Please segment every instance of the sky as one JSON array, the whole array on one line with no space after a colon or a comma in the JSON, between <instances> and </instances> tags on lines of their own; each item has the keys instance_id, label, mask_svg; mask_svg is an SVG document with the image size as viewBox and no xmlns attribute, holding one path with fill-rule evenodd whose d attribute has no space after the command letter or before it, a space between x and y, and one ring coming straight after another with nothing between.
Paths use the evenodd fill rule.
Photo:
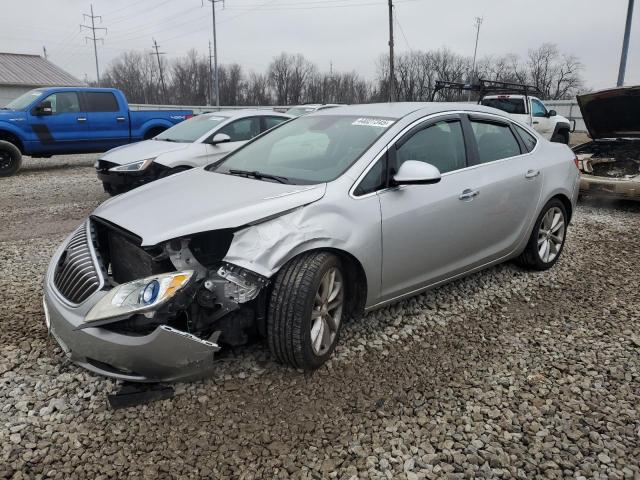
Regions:
<instances>
[{"instance_id":1,"label":"sky","mask_svg":"<svg viewBox=\"0 0 640 480\"><path fill-rule=\"evenodd\" d=\"M447 47L459 54L472 56L475 39L474 17L483 17L478 50L478 57L515 53L525 57L528 50L547 42L556 43L562 52L576 55L584 65L583 75L586 87L597 89L615 86L617 76L628 0L394 0L396 51L425 50ZM377 58L388 49L388 9L386 0L227 0L216 3L218 54L220 63L238 62L248 71L264 71L273 57L282 52L300 53L317 64L320 70L357 71L366 78L374 78ZM181 56L193 47L205 56L212 38L211 5L209 0L93 0L93 8L97 26L108 29L97 34L105 40L98 44L98 57L101 71L117 56L128 50L150 50L154 38L168 59ZM84 38L90 31L80 28L84 13L90 13L90 2L82 0L0 0L3 13L0 17L0 52L41 54L45 45L50 60L80 79L94 80L96 76L93 45ZM626 85L640 84L640 7L636 6L632 27Z\"/></svg>"}]
</instances>

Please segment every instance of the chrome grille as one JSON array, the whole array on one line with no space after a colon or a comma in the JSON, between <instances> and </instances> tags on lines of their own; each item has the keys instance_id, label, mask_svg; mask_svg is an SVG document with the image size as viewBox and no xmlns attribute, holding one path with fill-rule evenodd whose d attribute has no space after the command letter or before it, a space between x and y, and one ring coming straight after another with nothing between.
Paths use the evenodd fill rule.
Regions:
<instances>
[{"instance_id":1,"label":"chrome grille","mask_svg":"<svg viewBox=\"0 0 640 480\"><path fill-rule=\"evenodd\" d=\"M71 238L60 258L54 276L54 284L61 295L74 304L80 304L101 287L102 283L102 277L96 265L91 240L88 236L88 224L78 229Z\"/></svg>"}]
</instances>

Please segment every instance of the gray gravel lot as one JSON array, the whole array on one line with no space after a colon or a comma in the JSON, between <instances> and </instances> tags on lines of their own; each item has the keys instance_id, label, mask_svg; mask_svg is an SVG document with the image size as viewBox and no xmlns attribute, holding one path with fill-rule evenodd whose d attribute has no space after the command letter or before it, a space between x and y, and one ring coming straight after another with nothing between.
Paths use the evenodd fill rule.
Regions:
<instances>
[{"instance_id":1,"label":"gray gravel lot","mask_svg":"<svg viewBox=\"0 0 640 480\"><path fill-rule=\"evenodd\" d=\"M527 273L511 265L499 266L374 313L346 326L334 359L310 377L273 363L263 343L221 355L217 374L202 382L176 385L176 398L116 412L107 407L105 395L118 389L117 382L92 375L67 362L59 348L47 338L41 304L41 284L46 265L57 244L105 197L92 169L94 155L26 162L21 174L0 182L0 478L380 478L601 478L640 479L640 205L589 203L578 206L562 259L549 273Z\"/></svg>"}]
</instances>

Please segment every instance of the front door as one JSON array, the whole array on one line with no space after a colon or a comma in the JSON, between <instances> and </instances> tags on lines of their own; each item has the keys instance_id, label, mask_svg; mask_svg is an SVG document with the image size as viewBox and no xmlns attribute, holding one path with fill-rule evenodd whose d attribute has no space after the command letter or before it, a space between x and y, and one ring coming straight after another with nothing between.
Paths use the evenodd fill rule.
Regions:
<instances>
[{"instance_id":1,"label":"front door","mask_svg":"<svg viewBox=\"0 0 640 480\"><path fill-rule=\"evenodd\" d=\"M260 124L260 117L246 117L231 122L213 133L210 138L206 141L209 158L208 163L214 162L243 145L249 140L261 133ZM213 145L209 143L217 134L224 134L230 136L230 141Z\"/></svg>"},{"instance_id":2,"label":"front door","mask_svg":"<svg viewBox=\"0 0 640 480\"><path fill-rule=\"evenodd\" d=\"M537 99L531 97L531 111L533 128L547 139L550 139L553 133L553 127L554 129L553 121L549 117L548 112L544 104Z\"/></svg>"},{"instance_id":3,"label":"front door","mask_svg":"<svg viewBox=\"0 0 640 480\"><path fill-rule=\"evenodd\" d=\"M476 171L467 168L467 152L469 146L464 137L461 117L449 116L438 120L426 122L411 131L397 142L389 151L389 175L393 175L404 161L417 160L432 164L440 170L442 177L439 183L428 185L410 185L384 190L379 193L382 218L383 255L381 300L385 301L447 278L465 270L467 266L475 261L478 251L485 247L476 239L476 232L483 227L483 219L477 206L479 186Z\"/></svg>"},{"instance_id":4,"label":"front door","mask_svg":"<svg viewBox=\"0 0 640 480\"><path fill-rule=\"evenodd\" d=\"M30 113L30 124L38 143L32 151L46 153L70 153L82 151L86 146L88 134L86 112L81 111L79 99L76 92L64 91L51 94L42 100ZM46 111L42 108L46 105Z\"/></svg>"}]
</instances>

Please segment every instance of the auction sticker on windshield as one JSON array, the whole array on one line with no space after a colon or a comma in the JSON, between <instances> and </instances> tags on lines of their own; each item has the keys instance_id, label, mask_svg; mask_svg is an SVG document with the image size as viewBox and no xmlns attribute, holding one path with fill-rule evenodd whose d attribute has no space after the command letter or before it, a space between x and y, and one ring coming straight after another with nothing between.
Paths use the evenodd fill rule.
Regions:
<instances>
[{"instance_id":1,"label":"auction sticker on windshield","mask_svg":"<svg viewBox=\"0 0 640 480\"><path fill-rule=\"evenodd\" d=\"M374 127L387 128L392 125L395 121L385 119L373 118L359 118L351 124L353 125L360 126L369 126Z\"/></svg>"}]
</instances>

